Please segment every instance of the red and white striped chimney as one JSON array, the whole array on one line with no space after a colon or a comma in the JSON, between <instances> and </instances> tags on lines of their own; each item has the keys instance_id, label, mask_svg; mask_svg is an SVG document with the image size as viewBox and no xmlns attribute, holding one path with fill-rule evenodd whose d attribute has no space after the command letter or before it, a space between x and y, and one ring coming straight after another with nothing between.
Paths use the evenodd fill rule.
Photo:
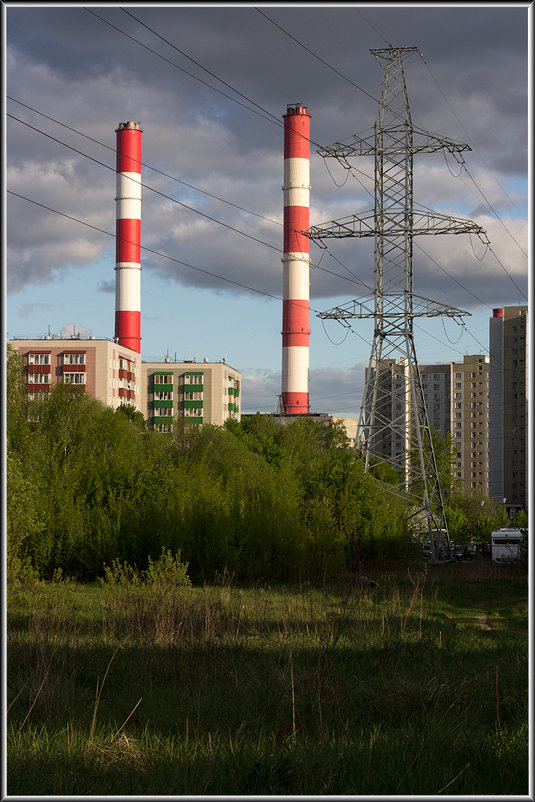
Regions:
<instances>
[{"instance_id":1,"label":"red and white striped chimney","mask_svg":"<svg viewBox=\"0 0 535 802\"><path fill-rule=\"evenodd\" d=\"M115 317L115 337L119 344L141 353L141 274L140 251L141 205L141 142L142 130L139 123L130 122L120 123L116 130L117 138L116 243L116 294Z\"/></svg>"},{"instance_id":2,"label":"red and white striped chimney","mask_svg":"<svg viewBox=\"0 0 535 802\"><path fill-rule=\"evenodd\" d=\"M309 227L310 179L309 144L310 117L305 106L287 106L287 112L284 116L284 230L283 291L282 358L282 410L286 413L307 415L309 408L309 239L299 232L307 231Z\"/></svg>"}]
</instances>

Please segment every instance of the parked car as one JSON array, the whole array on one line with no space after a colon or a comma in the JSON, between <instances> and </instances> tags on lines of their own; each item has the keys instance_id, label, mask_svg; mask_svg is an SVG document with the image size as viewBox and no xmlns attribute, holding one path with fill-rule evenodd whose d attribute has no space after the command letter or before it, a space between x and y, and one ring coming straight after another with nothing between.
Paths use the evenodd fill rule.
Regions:
<instances>
[{"instance_id":1,"label":"parked car","mask_svg":"<svg viewBox=\"0 0 535 802\"><path fill-rule=\"evenodd\" d=\"M475 558L477 554L476 544L469 543L471 544L452 544L451 551L451 556L453 561L471 560Z\"/></svg>"}]
</instances>

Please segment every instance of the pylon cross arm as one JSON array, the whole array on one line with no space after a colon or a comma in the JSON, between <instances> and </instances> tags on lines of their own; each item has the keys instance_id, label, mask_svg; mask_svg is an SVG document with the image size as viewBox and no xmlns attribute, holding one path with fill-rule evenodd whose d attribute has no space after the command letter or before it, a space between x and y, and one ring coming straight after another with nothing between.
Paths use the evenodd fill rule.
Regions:
<instances>
[{"instance_id":1,"label":"pylon cross arm","mask_svg":"<svg viewBox=\"0 0 535 802\"><path fill-rule=\"evenodd\" d=\"M332 319L343 320L373 318L378 316L375 300L373 297L352 300L342 306L338 306L324 312L317 313L317 317L324 319ZM410 293L411 307L408 317L434 317L443 316L453 318L472 315L469 312ZM399 293L391 294L383 293L383 307L379 317L383 320L404 318L406 314L406 301L409 297L409 293Z\"/></svg>"},{"instance_id":2,"label":"pylon cross arm","mask_svg":"<svg viewBox=\"0 0 535 802\"><path fill-rule=\"evenodd\" d=\"M478 224L472 221L447 216L432 212L414 212L407 218L404 214L383 216L381 225L377 225L375 212L365 212L364 215L357 215L338 221L313 226L307 231L301 233L311 239L316 239L320 240L329 238L368 237L379 235L396 236L409 234L413 236L468 233L480 235L485 233L484 229Z\"/></svg>"},{"instance_id":3,"label":"pylon cross arm","mask_svg":"<svg viewBox=\"0 0 535 802\"><path fill-rule=\"evenodd\" d=\"M353 142L345 144L336 142L331 145L319 147L316 152L324 158L330 157L339 159L380 154L384 156L408 154L446 152L453 154L472 150L468 144L458 142L450 138L437 135L425 130L416 129L405 125L381 128L381 138L378 144L376 133L363 138L358 135L353 135Z\"/></svg>"}]
</instances>

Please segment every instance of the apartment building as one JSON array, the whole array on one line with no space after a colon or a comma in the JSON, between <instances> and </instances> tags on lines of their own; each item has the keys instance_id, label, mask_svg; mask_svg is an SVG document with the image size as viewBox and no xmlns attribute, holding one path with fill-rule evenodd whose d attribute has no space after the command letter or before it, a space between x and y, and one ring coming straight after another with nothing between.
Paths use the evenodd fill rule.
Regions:
<instances>
[{"instance_id":1,"label":"apartment building","mask_svg":"<svg viewBox=\"0 0 535 802\"><path fill-rule=\"evenodd\" d=\"M478 489L483 495L488 495L489 489L489 376L490 360L486 355L466 355L461 363L451 362L451 434L456 447L456 458L455 471L457 479L461 480L465 493Z\"/></svg>"},{"instance_id":2,"label":"apartment building","mask_svg":"<svg viewBox=\"0 0 535 802\"><path fill-rule=\"evenodd\" d=\"M490 464L489 495L504 504L510 516L528 505L528 407L529 400L528 347L529 322L527 306L495 308L489 323L489 338L491 363L490 372L490 439L489 460Z\"/></svg>"},{"instance_id":3,"label":"apartment building","mask_svg":"<svg viewBox=\"0 0 535 802\"><path fill-rule=\"evenodd\" d=\"M59 383L76 385L101 402L115 409L122 404L131 404L140 409L141 358L139 353L108 339L82 339L76 335L69 338L46 337L42 339L10 340L10 344L21 356L24 377L30 399L49 392L52 387Z\"/></svg>"},{"instance_id":4,"label":"apartment building","mask_svg":"<svg viewBox=\"0 0 535 802\"><path fill-rule=\"evenodd\" d=\"M383 360L377 365L365 370L367 393L365 400L364 421L368 421L371 410L373 385L376 384L376 411L375 426L369 441L370 452L377 457L406 470L407 466L406 455L410 447L410 432L409 375L407 360ZM378 374L375 380L376 370Z\"/></svg>"},{"instance_id":5,"label":"apartment building","mask_svg":"<svg viewBox=\"0 0 535 802\"><path fill-rule=\"evenodd\" d=\"M436 364L420 365L420 373L429 422L443 437L451 430L451 364Z\"/></svg>"},{"instance_id":6,"label":"apartment building","mask_svg":"<svg viewBox=\"0 0 535 802\"><path fill-rule=\"evenodd\" d=\"M464 356L462 363L424 364L419 366L423 392L429 423L443 437L450 432L456 448L454 472L467 492L478 488L487 495L489 478L488 462L489 422L489 358L482 355ZM409 447L411 423L413 416L410 412L409 399L409 380L406 360L385 361L380 366L376 401L377 417L375 431L371 443L372 453L400 467L405 464L406 451ZM371 404L371 386L366 403L369 411Z\"/></svg>"},{"instance_id":7,"label":"apartment building","mask_svg":"<svg viewBox=\"0 0 535 802\"><path fill-rule=\"evenodd\" d=\"M211 363L206 359L202 362L188 361L177 363L167 359L162 362L143 362L141 368L141 407L150 429L162 432L171 432L173 419L179 417L196 424L207 423L222 426L227 419L241 420L241 373L223 361Z\"/></svg>"}]
</instances>

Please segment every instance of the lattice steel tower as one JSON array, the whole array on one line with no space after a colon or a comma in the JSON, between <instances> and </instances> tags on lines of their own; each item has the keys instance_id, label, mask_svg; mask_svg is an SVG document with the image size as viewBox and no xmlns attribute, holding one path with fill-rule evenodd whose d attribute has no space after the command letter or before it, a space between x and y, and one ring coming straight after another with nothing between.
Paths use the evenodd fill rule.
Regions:
<instances>
[{"instance_id":1,"label":"lattice steel tower","mask_svg":"<svg viewBox=\"0 0 535 802\"><path fill-rule=\"evenodd\" d=\"M410 112L402 59L420 51L416 47L391 48L370 50L376 58L384 60L385 66L374 132L369 138L354 135L352 144L336 144L318 149L319 155L336 158L347 165L347 158L373 154L375 161L375 186L374 209L361 215L309 229L308 236L320 242L325 238L374 237L374 293L372 298L355 300L318 315L322 318L333 318L343 323L352 318L374 318L374 334L359 421L358 441L365 456L366 469L380 474L376 466L383 462L393 467L387 479L389 489L411 500L416 527L427 533L431 542L432 563L449 559L450 543L432 436L414 342L414 319L418 317L444 316L459 318L469 313L415 295L413 291L413 236L420 235L472 233L483 234L483 230L474 223L430 212L415 212L413 208L413 155L420 153L448 152L462 163L462 157L455 156L470 147L413 127Z\"/></svg>"}]
</instances>

